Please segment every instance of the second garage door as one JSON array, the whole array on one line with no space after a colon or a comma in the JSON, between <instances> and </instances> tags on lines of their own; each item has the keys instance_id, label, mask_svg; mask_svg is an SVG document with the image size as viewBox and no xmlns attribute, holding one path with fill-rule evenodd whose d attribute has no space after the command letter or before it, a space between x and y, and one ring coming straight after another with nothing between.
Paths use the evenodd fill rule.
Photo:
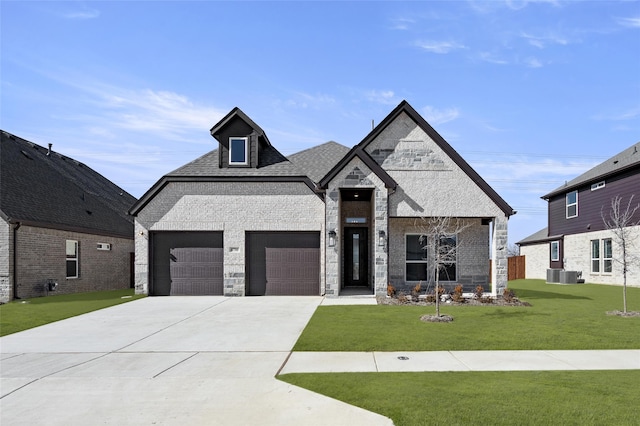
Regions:
<instances>
[{"instance_id":1,"label":"second garage door","mask_svg":"<svg viewBox=\"0 0 640 426\"><path fill-rule=\"evenodd\" d=\"M320 232L248 232L246 240L246 272L247 276L246 295L320 295Z\"/></svg>"}]
</instances>

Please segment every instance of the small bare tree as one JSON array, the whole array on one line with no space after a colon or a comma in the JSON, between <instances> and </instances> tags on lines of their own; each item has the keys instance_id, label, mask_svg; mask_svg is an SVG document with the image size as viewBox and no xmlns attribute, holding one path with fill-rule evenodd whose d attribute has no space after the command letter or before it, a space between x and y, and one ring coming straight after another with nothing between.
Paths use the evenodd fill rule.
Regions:
<instances>
[{"instance_id":1,"label":"small bare tree","mask_svg":"<svg viewBox=\"0 0 640 426\"><path fill-rule=\"evenodd\" d=\"M440 317L440 275L447 272L447 268L456 262L458 251L460 246L460 242L457 237L462 231L470 226L464 219L449 217L422 217L419 227L421 231L420 241L427 250L427 268L429 279L435 278L435 293L436 317Z\"/></svg>"},{"instance_id":2,"label":"small bare tree","mask_svg":"<svg viewBox=\"0 0 640 426\"><path fill-rule=\"evenodd\" d=\"M507 247L507 256L510 257L515 257L520 255L520 248L518 245L514 244L509 244Z\"/></svg>"},{"instance_id":3,"label":"small bare tree","mask_svg":"<svg viewBox=\"0 0 640 426\"><path fill-rule=\"evenodd\" d=\"M606 228L612 232L614 236L613 239L617 246L620 254L612 258L622 266L623 274L623 312L627 314L627 274L630 269L639 259L636 248L637 230L636 226L640 225L640 219L634 219L635 214L640 208L640 203L634 207L632 206L634 195L631 195L625 208L622 204L622 197L618 196L614 197L611 202L611 208L607 216L604 212L604 209L600 212Z\"/></svg>"}]
</instances>

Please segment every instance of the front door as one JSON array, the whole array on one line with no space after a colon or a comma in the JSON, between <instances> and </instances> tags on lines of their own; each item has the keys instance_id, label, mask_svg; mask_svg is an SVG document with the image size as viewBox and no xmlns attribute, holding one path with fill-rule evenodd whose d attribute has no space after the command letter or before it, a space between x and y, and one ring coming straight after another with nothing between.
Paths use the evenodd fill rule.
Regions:
<instances>
[{"instance_id":1,"label":"front door","mask_svg":"<svg viewBox=\"0 0 640 426\"><path fill-rule=\"evenodd\" d=\"M363 286L368 286L368 228L345 228L344 249L344 257L345 261L344 268L344 287Z\"/></svg>"}]
</instances>

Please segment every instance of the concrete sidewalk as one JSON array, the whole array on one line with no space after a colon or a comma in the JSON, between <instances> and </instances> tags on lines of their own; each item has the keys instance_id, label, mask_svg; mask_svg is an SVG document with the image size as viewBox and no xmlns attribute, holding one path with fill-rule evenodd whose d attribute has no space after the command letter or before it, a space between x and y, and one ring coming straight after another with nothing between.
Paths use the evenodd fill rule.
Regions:
<instances>
[{"instance_id":1,"label":"concrete sidewalk","mask_svg":"<svg viewBox=\"0 0 640 426\"><path fill-rule=\"evenodd\" d=\"M403 372L444 371L531 371L554 370L609 370L640 369L640 350L557 350L537 351L522 350L518 351L445 351L423 352L293 352L280 374L295 373L364 372Z\"/></svg>"}]
</instances>

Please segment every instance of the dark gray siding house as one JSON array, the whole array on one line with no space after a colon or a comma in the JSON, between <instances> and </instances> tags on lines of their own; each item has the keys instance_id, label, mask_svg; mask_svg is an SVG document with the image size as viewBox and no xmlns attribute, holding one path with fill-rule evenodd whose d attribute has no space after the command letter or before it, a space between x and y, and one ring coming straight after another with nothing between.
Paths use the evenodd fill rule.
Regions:
<instances>
[{"instance_id":1,"label":"dark gray siding house","mask_svg":"<svg viewBox=\"0 0 640 426\"><path fill-rule=\"evenodd\" d=\"M621 197L623 206L627 205L633 196L633 205L640 204L640 143L633 145L542 197L548 204L548 227L519 242L521 253L527 256L527 277L546 278L546 269L579 271L587 282L611 284L622 284L622 268L614 261L619 252L611 233L607 230L602 216L610 213L612 198ZM640 286L640 271L632 271L631 284ZM640 222L640 209L632 220L636 223ZM637 245L635 250L640 250L640 231Z\"/></svg>"},{"instance_id":2,"label":"dark gray siding house","mask_svg":"<svg viewBox=\"0 0 640 426\"><path fill-rule=\"evenodd\" d=\"M421 229L415 224L423 217L453 216L466 219L470 226L462 234L448 236L453 240L466 242L460 254L448 267L446 281L450 286L458 282L482 282L495 295L506 286L506 253L507 221L513 210L407 102L403 101L375 129L352 149L332 141L285 157L271 143L263 130L240 109L235 108L210 130L218 148L162 177L130 210L135 219L136 255L136 293L156 295L184 295L213 294L231 296L285 295L318 295L337 296L348 293L384 295L390 283L400 288L411 287L422 281L425 286L436 276L428 273L429 259L416 255L414 247ZM491 274L488 261L491 250L495 254Z\"/></svg>"},{"instance_id":3,"label":"dark gray siding house","mask_svg":"<svg viewBox=\"0 0 640 426\"><path fill-rule=\"evenodd\" d=\"M14 299L59 294L128 288L132 285L132 258L134 250L133 220L127 213L135 198L84 164L54 151L1 130L0 161L0 274L0 298L4 302ZM57 289L50 291L49 282L58 283Z\"/></svg>"}]
</instances>

